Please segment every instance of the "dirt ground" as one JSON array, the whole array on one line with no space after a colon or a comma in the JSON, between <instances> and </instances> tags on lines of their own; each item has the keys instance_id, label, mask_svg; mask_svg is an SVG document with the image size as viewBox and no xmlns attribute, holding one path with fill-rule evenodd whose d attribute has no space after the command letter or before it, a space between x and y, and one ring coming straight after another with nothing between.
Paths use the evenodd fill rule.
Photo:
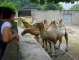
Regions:
<instances>
[{"instance_id":1,"label":"dirt ground","mask_svg":"<svg viewBox=\"0 0 79 60\"><path fill-rule=\"evenodd\" d=\"M68 48L68 52L74 59L79 60L79 26L77 25L66 25L67 30L68 34L68 45L69 43ZM62 40L62 44L60 45L63 45L63 48L66 42L64 38ZM42 42L41 39L39 43L42 45ZM67 59L63 58L66 60L73 60L71 59ZM48 47L49 47L49 46L48 45ZM67 56L67 58L68 58L68 57Z\"/></svg>"}]
</instances>

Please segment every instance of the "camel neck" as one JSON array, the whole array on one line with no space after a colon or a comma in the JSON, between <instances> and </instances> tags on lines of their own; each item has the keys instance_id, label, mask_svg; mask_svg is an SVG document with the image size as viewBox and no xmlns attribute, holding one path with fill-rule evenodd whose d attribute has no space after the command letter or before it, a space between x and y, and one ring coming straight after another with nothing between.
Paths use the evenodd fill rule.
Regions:
<instances>
[{"instance_id":1,"label":"camel neck","mask_svg":"<svg viewBox=\"0 0 79 60\"><path fill-rule=\"evenodd\" d=\"M23 23L26 28L30 28L32 26L28 24L29 23L24 22Z\"/></svg>"},{"instance_id":2,"label":"camel neck","mask_svg":"<svg viewBox=\"0 0 79 60\"><path fill-rule=\"evenodd\" d=\"M44 27L40 27L39 29L40 33L47 31L45 30Z\"/></svg>"}]
</instances>

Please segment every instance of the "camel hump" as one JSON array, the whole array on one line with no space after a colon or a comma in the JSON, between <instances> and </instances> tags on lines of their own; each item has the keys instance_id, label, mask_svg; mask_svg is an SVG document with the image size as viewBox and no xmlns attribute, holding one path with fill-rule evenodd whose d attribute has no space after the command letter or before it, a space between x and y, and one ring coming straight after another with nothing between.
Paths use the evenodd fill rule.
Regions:
<instances>
[{"instance_id":1,"label":"camel hump","mask_svg":"<svg viewBox=\"0 0 79 60\"><path fill-rule=\"evenodd\" d=\"M60 17L60 19L59 23L61 23L63 21Z\"/></svg>"}]
</instances>

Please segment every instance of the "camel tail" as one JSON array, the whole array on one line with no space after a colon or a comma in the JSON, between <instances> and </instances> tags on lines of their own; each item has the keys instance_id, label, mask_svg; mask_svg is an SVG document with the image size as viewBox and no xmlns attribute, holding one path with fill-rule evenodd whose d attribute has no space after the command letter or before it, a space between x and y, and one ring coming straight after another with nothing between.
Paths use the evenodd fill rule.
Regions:
<instances>
[{"instance_id":1,"label":"camel tail","mask_svg":"<svg viewBox=\"0 0 79 60\"><path fill-rule=\"evenodd\" d=\"M66 28L65 29L65 39L68 40L68 34Z\"/></svg>"}]
</instances>

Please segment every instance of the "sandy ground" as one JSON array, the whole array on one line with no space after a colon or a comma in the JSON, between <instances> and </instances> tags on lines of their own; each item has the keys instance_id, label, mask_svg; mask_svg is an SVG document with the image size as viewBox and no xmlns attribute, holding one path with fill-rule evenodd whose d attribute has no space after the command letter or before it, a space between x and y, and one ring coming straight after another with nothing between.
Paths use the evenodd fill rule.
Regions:
<instances>
[{"instance_id":1,"label":"sandy ground","mask_svg":"<svg viewBox=\"0 0 79 60\"><path fill-rule=\"evenodd\" d=\"M79 26L77 25L67 25L66 28L67 28L68 36L68 43L69 43L68 47L68 51L69 55L71 55L74 59L79 60ZM62 40L61 49L65 50L62 48L66 47L66 43L65 45L66 42L64 38ZM61 60L63 60L64 57L64 59L65 60L73 60L67 56L63 57L65 56L63 56ZM41 39L39 43L42 45L42 42ZM48 48L49 50L49 45ZM58 42L57 41L57 43L58 43Z\"/></svg>"},{"instance_id":2,"label":"sandy ground","mask_svg":"<svg viewBox=\"0 0 79 60\"><path fill-rule=\"evenodd\" d=\"M69 36L69 53L77 60L79 60L79 26L75 25L70 25L72 26L67 26L67 28Z\"/></svg>"}]
</instances>

